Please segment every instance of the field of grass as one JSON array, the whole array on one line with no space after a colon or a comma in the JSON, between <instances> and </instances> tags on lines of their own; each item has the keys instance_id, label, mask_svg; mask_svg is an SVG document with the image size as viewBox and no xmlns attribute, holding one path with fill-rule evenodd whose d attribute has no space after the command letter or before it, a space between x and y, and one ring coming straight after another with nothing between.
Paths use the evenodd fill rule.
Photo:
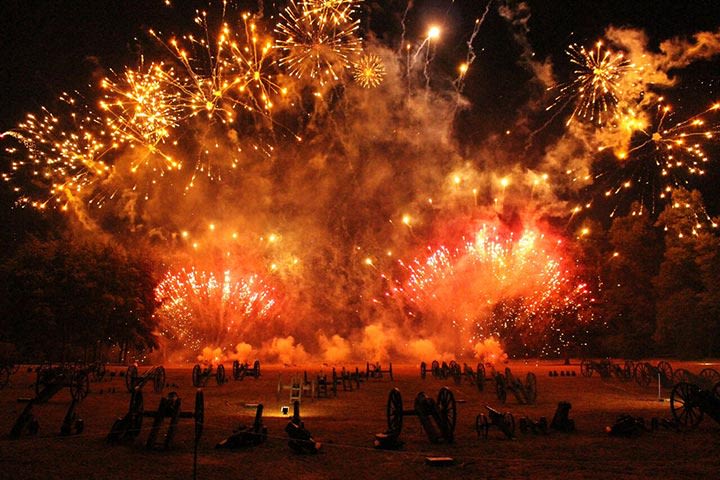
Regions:
<instances>
[{"instance_id":1,"label":"field of grass","mask_svg":"<svg viewBox=\"0 0 720 480\"><path fill-rule=\"evenodd\" d=\"M263 366L262 376L217 386L212 379L205 388L205 425L198 453L197 479L415 479L419 478L530 479L720 478L720 425L706 417L696 430L681 432L661 429L632 438L609 437L604 431L622 412L646 418L670 418L669 390L663 389L660 402L656 386L644 388L630 382L581 377L577 361L569 367L552 362L510 362L513 373L523 376L530 370L538 377L538 400L534 406L519 405L511 394L504 406L499 403L492 382L481 392L467 381L455 386L451 380L421 379L417 365L394 365L395 382L386 377L365 382L358 391L338 392L337 398L302 401L302 420L322 447L317 455L298 455L290 450L284 429L289 419L281 414L281 406L289 404L287 391L277 400L278 377L288 384L289 376L301 368ZM37 436L10 440L7 435L24 406L17 398L32 397L35 374L24 365L0 394L0 479L192 479L193 461L193 420L181 420L173 447L168 451L147 451L144 446L151 419L145 419L142 433L133 445L109 445L105 439L115 419L127 411L130 397L120 376L91 385L91 393L77 409L86 424L83 434L61 438L58 432L71 397L67 388L49 402L33 409L41 427ZM448 385L456 394L458 413L455 440L452 444L430 444L416 417L405 418L402 436L404 447L396 452L373 449L374 434L386 431L386 403L389 390L394 386L401 390L405 408L411 408L417 392L424 391L434 398L442 385ZM517 430L515 439L509 441L495 428L486 440L475 433L475 415L485 411L485 405L513 413L516 420L525 415L536 420L541 416L551 419L559 401L571 401L576 433L524 434ZM252 424L254 411L245 404L263 403L265 410L264 423L268 429L268 440L259 446L233 451L213 448L241 423ZM193 410L194 396L190 368L168 368L166 394L175 390L182 400L182 410ZM451 456L456 463L441 468L424 464L427 456ZM144 410L155 410L162 396L145 387ZM707 364L670 362L698 373ZM576 376L549 377L550 370L575 370ZM302 368L314 373L328 366L310 365Z\"/></svg>"}]
</instances>

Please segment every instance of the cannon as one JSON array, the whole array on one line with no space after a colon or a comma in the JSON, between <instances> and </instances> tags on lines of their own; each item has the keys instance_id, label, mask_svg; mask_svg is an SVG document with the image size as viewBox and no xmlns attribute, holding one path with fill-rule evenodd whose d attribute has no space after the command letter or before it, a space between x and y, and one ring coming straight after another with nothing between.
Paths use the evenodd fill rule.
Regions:
<instances>
[{"instance_id":1,"label":"cannon","mask_svg":"<svg viewBox=\"0 0 720 480\"><path fill-rule=\"evenodd\" d=\"M388 374L391 381L394 381L393 374L393 369L391 361L387 370L382 370L380 362L374 363L366 362L366 367L365 378L368 379L372 378L375 379L382 379L384 374Z\"/></svg>"},{"instance_id":2,"label":"cannon","mask_svg":"<svg viewBox=\"0 0 720 480\"><path fill-rule=\"evenodd\" d=\"M710 368L705 368L698 373L700 374L695 374L685 369L680 368L673 372L673 380L676 384L682 382L695 384L705 389L712 389L712 387L720 381L720 374L716 369Z\"/></svg>"},{"instance_id":3,"label":"cannon","mask_svg":"<svg viewBox=\"0 0 720 480\"><path fill-rule=\"evenodd\" d=\"M166 372L164 366L154 366L141 375L139 375L138 368L136 365L129 365L125 374L125 383L129 393L133 393L137 387L143 388L146 383L152 382L153 386L153 391L156 393L161 393L165 387L166 379Z\"/></svg>"},{"instance_id":4,"label":"cannon","mask_svg":"<svg viewBox=\"0 0 720 480\"><path fill-rule=\"evenodd\" d=\"M290 403L292 403L296 401L301 402L303 396L308 396L312 399L314 399L316 394L316 382L313 380L308 380L307 372L305 372L302 378L298 373L292 376L289 384L283 384L281 375L278 379L277 394L277 400L279 401L284 390L289 390Z\"/></svg>"},{"instance_id":5,"label":"cannon","mask_svg":"<svg viewBox=\"0 0 720 480\"><path fill-rule=\"evenodd\" d=\"M670 406L673 418L681 426L687 428L693 428L699 425L705 414L720 424L720 382L715 384L712 388L703 388L693 383L680 382L673 387L670 398Z\"/></svg>"},{"instance_id":6,"label":"cannon","mask_svg":"<svg viewBox=\"0 0 720 480\"><path fill-rule=\"evenodd\" d=\"M147 449L161 448L166 450L170 448L181 419L193 419L195 426L195 443L197 444L202 434L204 422L204 395L201 389L196 390L194 411L181 411L181 399L176 392L170 392L167 397L161 398L157 411L144 411L143 394L140 387L136 387L131 396L128 412L122 417L117 419L112 426L107 438L108 443L115 444L126 441L132 442L138 437L142 429L142 424L145 417L152 418L153 421L146 444ZM162 444L156 442L161 427L167 417L170 423Z\"/></svg>"},{"instance_id":7,"label":"cannon","mask_svg":"<svg viewBox=\"0 0 720 480\"><path fill-rule=\"evenodd\" d=\"M82 400L89 394L89 377L86 371L82 369L77 369L68 364L63 364L55 366L45 364L36 369L35 393L37 399L43 399L36 403L44 403L48 400L63 388L68 387L73 399Z\"/></svg>"},{"instance_id":8,"label":"cannon","mask_svg":"<svg viewBox=\"0 0 720 480\"><path fill-rule=\"evenodd\" d=\"M218 443L215 448L235 449L244 447L261 445L267 438L267 428L262 424L263 404L257 404L254 421L252 426L246 426L241 424L238 428L234 430L231 436Z\"/></svg>"},{"instance_id":9,"label":"cannon","mask_svg":"<svg viewBox=\"0 0 720 480\"><path fill-rule=\"evenodd\" d=\"M518 378L513 375L510 368L505 368L505 374L499 373L495 373L496 390L496 394L499 401L504 404L506 401L508 391L512 392L519 404L534 404L537 398L537 382L536 375L532 372L527 373L526 378L524 383Z\"/></svg>"},{"instance_id":10,"label":"cannon","mask_svg":"<svg viewBox=\"0 0 720 480\"><path fill-rule=\"evenodd\" d=\"M293 415L286 427L285 431L289 436L288 445L294 452L301 454L316 453L321 449L321 443L315 441L310 431L306 429L304 423L300 417L300 403L296 400L293 404Z\"/></svg>"},{"instance_id":11,"label":"cannon","mask_svg":"<svg viewBox=\"0 0 720 480\"><path fill-rule=\"evenodd\" d=\"M463 370L463 378L467 379L471 384L477 386L479 391L484 391L485 376L486 372L485 367L482 363L478 363L475 371L468 365L464 363Z\"/></svg>"},{"instance_id":12,"label":"cannon","mask_svg":"<svg viewBox=\"0 0 720 480\"><path fill-rule=\"evenodd\" d=\"M588 359L581 360L580 367L581 376L589 377L593 376L594 372L597 372L601 378L608 379L614 376L614 377L624 381L630 381L634 376L634 370L635 366L634 362L627 360L622 364L614 363L609 359L607 358L599 361Z\"/></svg>"},{"instance_id":13,"label":"cannon","mask_svg":"<svg viewBox=\"0 0 720 480\"><path fill-rule=\"evenodd\" d=\"M258 379L260 375L260 364L259 360L255 360L251 369L247 362L241 363L236 359L233 363L233 380L243 380L247 376L252 377Z\"/></svg>"},{"instance_id":14,"label":"cannon","mask_svg":"<svg viewBox=\"0 0 720 480\"><path fill-rule=\"evenodd\" d=\"M30 399L11 429L10 438L17 439L26 431L31 434L35 434L39 429L39 423L33 414L34 407L46 403L64 388L69 388L72 399L65 416L60 431L61 435L69 435L73 433L81 433L84 428L84 422L78 416L76 412L77 406L85 399L89 392L89 381L87 373L83 370L77 370L65 364L57 366L45 365L37 369L35 387L36 396Z\"/></svg>"},{"instance_id":15,"label":"cannon","mask_svg":"<svg viewBox=\"0 0 720 480\"><path fill-rule=\"evenodd\" d=\"M635 370L635 365L631 360L626 360L622 365L618 363L613 363L608 357L601 360L593 360L585 358L580 361L580 374L584 377L592 377L596 371L601 378L607 379L613 377L620 380L627 381L633 378Z\"/></svg>"},{"instance_id":16,"label":"cannon","mask_svg":"<svg viewBox=\"0 0 720 480\"><path fill-rule=\"evenodd\" d=\"M208 381L212 377L214 377L218 386L224 385L227 381L224 364L219 364L216 370L213 374L213 367L210 363L206 368L202 368L200 364L196 364L193 368L192 373L192 386L198 388L207 386Z\"/></svg>"},{"instance_id":17,"label":"cannon","mask_svg":"<svg viewBox=\"0 0 720 480\"><path fill-rule=\"evenodd\" d=\"M669 362L665 361L660 361L657 365L653 365L648 362L637 362L634 366L634 378L637 384L644 387L648 386L655 380L659 378L661 386L665 388L670 388L674 385L673 378L673 369Z\"/></svg>"},{"instance_id":18,"label":"cannon","mask_svg":"<svg viewBox=\"0 0 720 480\"><path fill-rule=\"evenodd\" d=\"M475 426L478 437L487 439L489 431L491 427L496 427L509 439L514 438L515 426L514 416L509 412L502 413L486 405L487 415L482 413L476 416Z\"/></svg>"},{"instance_id":19,"label":"cannon","mask_svg":"<svg viewBox=\"0 0 720 480\"><path fill-rule=\"evenodd\" d=\"M438 443L442 442L453 443L457 416L456 401L453 393L448 387L442 387L439 392L436 401L431 398L423 392L418 393L412 409L404 409L401 394L398 388L393 388L389 393L386 410L388 429L386 433L376 435L376 442L387 444L396 443L402 431L404 416L417 416L423 429L431 443Z\"/></svg>"}]
</instances>

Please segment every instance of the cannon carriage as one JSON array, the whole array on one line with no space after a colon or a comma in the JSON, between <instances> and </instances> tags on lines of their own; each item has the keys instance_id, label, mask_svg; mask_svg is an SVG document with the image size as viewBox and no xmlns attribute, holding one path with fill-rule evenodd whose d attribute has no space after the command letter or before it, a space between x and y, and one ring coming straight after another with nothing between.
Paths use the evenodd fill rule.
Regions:
<instances>
[{"instance_id":1,"label":"cannon carriage","mask_svg":"<svg viewBox=\"0 0 720 480\"><path fill-rule=\"evenodd\" d=\"M526 373L525 382L512 374L510 368L506 368L504 373L495 372L496 396L501 403L506 403L508 390L514 395L519 404L534 404L537 398L537 380L536 375L532 372Z\"/></svg>"},{"instance_id":2,"label":"cannon carriage","mask_svg":"<svg viewBox=\"0 0 720 480\"><path fill-rule=\"evenodd\" d=\"M591 377L596 371L601 378L606 379L614 377L623 381L628 381L634 378L635 363L629 360L625 360L622 364L613 362L608 358L598 360L582 359L580 365L580 372L583 377Z\"/></svg>"},{"instance_id":3,"label":"cannon carriage","mask_svg":"<svg viewBox=\"0 0 720 480\"><path fill-rule=\"evenodd\" d=\"M645 387L647 387L655 380L659 379L660 383L663 388L672 388L675 383L673 379L674 378L673 369L670 363L666 361L661 361L654 365L649 362L638 362L634 364L633 377L638 385Z\"/></svg>"},{"instance_id":4,"label":"cannon carriage","mask_svg":"<svg viewBox=\"0 0 720 480\"><path fill-rule=\"evenodd\" d=\"M140 376L138 368L136 365L130 365L125 373L125 379L126 387L129 393L133 393L138 386L141 390L147 383L152 383L154 393L162 393L166 383L166 373L165 369L162 365L153 367L149 369Z\"/></svg>"},{"instance_id":5,"label":"cannon carriage","mask_svg":"<svg viewBox=\"0 0 720 480\"><path fill-rule=\"evenodd\" d=\"M365 379L382 379L385 374L387 374L392 382L394 380L393 373L393 367L391 361L387 370L383 370L379 362L374 363L366 362Z\"/></svg>"},{"instance_id":6,"label":"cannon carriage","mask_svg":"<svg viewBox=\"0 0 720 480\"><path fill-rule=\"evenodd\" d=\"M706 415L720 424L720 381L709 388L704 388L696 384L684 382L680 382L673 387L670 398L670 406L672 415L676 423L682 427L689 428L693 428L697 427Z\"/></svg>"},{"instance_id":7,"label":"cannon carriage","mask_svg":"<svg viewBox=\"0 0 720 480\"><path fill-rule=\"evenodd\" d=\"M180 419L194 419L195 431L195 441L197 445L203 430L205 405L203 390L197 389L195 397L194 411L181 411L181 399L176 392L170 392L167 397L161 398L158 409L154 411L144 410L143 394L140 387L136 387L131 396L128 411L125 415L114 422L107 437L107 441L112 444L119 443L124 441L131 442L137 438L143 429L143 419L152 417L153 421L146 444L146 448L151 449L160 448L166 450L170 448L176 433ZM157 441L159 432L165 419L169 419L169 425L161 445Z\"/></svg>"},{"instance_id":8,"label":"cannon carriage","mask_svg":"<svg viewBox=\"0 0 720 480\"><path fill-rule=\"evenodd\" d=\"M674 371L673 374L673 379L675 384L683 382L697 385L702 388L707 389L712 389L720 380L720 372L713 368L707 367L700 371L699 374L695 374L686 369L681 368Z\"/></svg>"},{"instance_id":9,"label":"cannon carriage","mask_svg":"<svg viewBox=\"0 0 720 480\"><path fill-rule=\"evenodd\" d=\"M388 430L384 433L376 435L376 445L381 448L396 448L399 444L399 437L402 431L404 416L417 416L423 429L431 443L453 443L457 417L457 404L453 393L448 387L443 387L438 391L437 401L423 392L417 394L412 409L405 409L399 389L393 388L389 394L386 409Z\"/></svg>"},{"instance_id":10,"label":"cannon carriage","mask_svg":"<svg viewBox=\"0 0 720 480\"><path fill-rule=\"evenodd\" d=\"M234 360L232 369L233 379L242 381L246 377L252 377L256 379L260 378L260 360L255 360L251 368L248 362L244 362L242 363L237 360Z\"/></svg>"},{"instance_id":11,"label":"cannon carriage","mask_svg":"<svg viewBox=\"0 0 720 480\"><path fill-rule=\"evenodd\" d=\"M217 385L220 386L224 385L227 381L224 364L219 364L215 370L211 364L204 368L199 363L193 366L192 375L192 381L193 387L198 388L207 386L209 379L214 377Z\"/></svg>"}]
</instances>

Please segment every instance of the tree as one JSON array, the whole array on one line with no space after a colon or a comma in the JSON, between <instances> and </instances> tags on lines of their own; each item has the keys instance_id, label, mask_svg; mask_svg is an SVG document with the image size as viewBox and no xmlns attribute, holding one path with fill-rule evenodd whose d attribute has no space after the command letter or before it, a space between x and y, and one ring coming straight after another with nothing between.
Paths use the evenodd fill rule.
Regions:
<instances>
[{"instance_id":1,"label":"tree","mask_svg":"<svg viewBox=\"0 0 720 480\"><path fill-rule=\"evenodd\" d=\"M14 342L25 357L35 358L46 356L56 360L75 360L91 351L96 353L98 345L119 345L124 352L129 345L142 350L155 347L153 315L156 306L153 291L155 284L150 263L139 254L130 254L123 249L97 240L85 240L67 236L60 239L42 240L33 238L25 242L0 268L3 288L0 303L2 310L2 327L10 342Z\"/></svg>"},{"instance_id":2,"label":"tree","mask_svg":"<svg viewBox=\"0 0 720 480\"><path fill-rule=\"evenodd\" d=\"M652 280L657 273L662 253L661 239L647 215L631 214L615 218L609 232L609 242L612 250L606 254L604 262L602 298L602 315L607 326L607 331L601 341L605 351L611 355L639 358L651 354L654 346L652 336L655 330L655 296ZM634 206L631 211L641 211L640 207Z\"/></svg>"},{"instance_id":3,"label":"tree","mask_svg":"<svg viewBox=\"0 0 720 480\"><path fill-rule=\"evenodd\" d=\"M701 195L696 191L689 192L683 189L676 189L672 195L672 201L659 216L657 224L665 228L665 252L659 272L654 280L657 296L657 326L655 337L667 352L684 357L709 356L718 353L718 311L720 307L720 297L718 289L720 258L720 242L716 234L703 227L702 219L706 217Z\"/></svg>"}]
</instances>

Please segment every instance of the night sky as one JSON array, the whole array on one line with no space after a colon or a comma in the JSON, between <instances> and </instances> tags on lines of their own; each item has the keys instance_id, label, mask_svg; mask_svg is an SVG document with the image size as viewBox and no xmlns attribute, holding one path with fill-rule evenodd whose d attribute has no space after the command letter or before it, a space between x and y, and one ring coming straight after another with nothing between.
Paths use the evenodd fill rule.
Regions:
<instances>
[{"instance_id":1,"label":"night sky","mask_svg":"<svg viewBox=\"0 0 720 480\"><path fill-rule=\"evenodd\" d=\"M36 112L43 106L50 106L61 92L76 90L94 101L92 90L109 70L122 71L125 66L136 66L140 52L151 57L158 47L146 33L150 27L166 33L182 33L191 29L195 8L218 9L203 2L177 1L170 9L159 0L91 1L47 0L43 1L6 0L0 6L0 88L0 132L12 128L29 112ZM536 59L549 59L559 80L567 80L571 70L565 51L568 44L592 45L610 25L642 28L649 35L651 48L664 39L677 36L690 36L697 31L716 31L720 25L720 3L714 0L680 1L639 1L540 0L528 2L527 37ZM537 86L532 83L532 77L519 61L522 48L514 39L510 23L498 14L499 3L495 0L474 44L478 56L466 80L465 93L472 103L471 109L458 117L457 134L461 142L473 144L490 135L499 134L512 127L517 114ZM487 6L485 1L415 1L407 22L407 38L419 38L431 23L441 24L443 35L432 67L450 79L466 51L466 43L474 22ZM720 97L720 61L716 56L713 61L699 61L677 73L680 82L667 94L678 112L697 112ZM399 22L406 2L393 0L384 2L368 1L363 4L362 26L365 36L370 29L381 41L395 46L399 40ZM561 131L561 122L547 129L545 138L550 139ZM717 211L715 195L704 188L706 199L713 210ZM279 9L272 1L265 4L266 16ZM547 119L537 115L533 120L538 126ZM711 186L717 181L711 174L707 183ZM256 3L246 3L249 9L256 10ZM520 2L510 1L507 5L515 8ZM544 148L542 139L535 148Z\"/></svg>"}]
</instances>

